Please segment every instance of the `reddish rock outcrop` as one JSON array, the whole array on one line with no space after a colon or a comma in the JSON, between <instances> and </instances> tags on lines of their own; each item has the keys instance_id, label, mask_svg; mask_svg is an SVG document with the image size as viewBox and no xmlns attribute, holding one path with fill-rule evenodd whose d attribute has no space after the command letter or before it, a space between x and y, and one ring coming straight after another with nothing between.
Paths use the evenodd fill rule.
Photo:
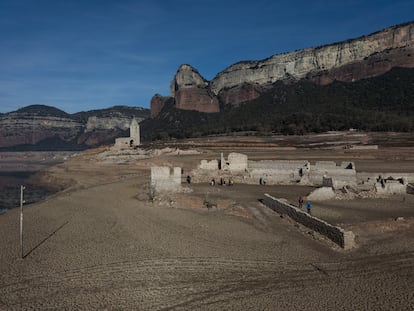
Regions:
<instances>
[{"instance_id":1,"label":"reddish rock outcrop","mask_svg":"<svg viewBox=\"0 0 414 311\"><path fill-rule=\"evenodd\" d=\"M164 106L167 100L171 99L171 97L162 96L158 94L157 94L152 97L150 105L150 117L153 118L154 118L160 113Z\"/></svg>"},{"instance_id":2,"label":"reddish rock outcrop","mask_svg":"<svg viewBox=\"0 0 414 311\"><path fill-rule=\"evenodd\" d=\"M208 81L203 78L194 68L189 65L181 65L171 83L171 96L173 96L175 101L175 107L179 109L190 110L194 110L207 113L219 112L219 102L215 95L210 92Z\"/></svg>"},{"instance_id":3,"label":"reddish rock outcrop","mask_svg":"<svg viewBox=\"0 0 414 311\"><path fill-rule=\"evenodd\" d=\"M259 97L264 89L260 85L256 84L250 84L244 83L244 84L228 89L221 90L218 96L220 102L226 105L231 105L236 106L244 102L253 100Z\"/></svg>"},{"instance_id":4,"label":"reddish rock outcrop","mask_svg":"<svg viewBox=\"0 0 414 311\"><path fill-rule=\"evenodd\" d=\"M177 90L175 96L176 108L186 110L195 110L201 112L209 113L220 112L219 103L216 97L209 95L207 89L194 87L192 88L185 88Z\"/></svg>"},{"instance_id":5,"label":"reddish rock outcrop","mask_svg":"<svg viewBox=\"0 0 414 311\"><path fill-rule=\"evenodd\" d=\"M302 79L308 79L316 83L324 85L336 80L350 82L384 74L394 67L414 67L414 22L412 22L387 28L369 35L337 43L272 56L263 60L240 62L232 65L218 74L213 80L208 81L201 76L198 71L189 65L181 65L178 70L171 84L171 96L175 99L175 108L205 112L219 112L220 103L227 105L235 105L258 98L262 91L271 87L276 82L294 83ZM151 101L151 115L156 116L162 108L162 101L156 98Z\"/></svg>"}]
</instances>

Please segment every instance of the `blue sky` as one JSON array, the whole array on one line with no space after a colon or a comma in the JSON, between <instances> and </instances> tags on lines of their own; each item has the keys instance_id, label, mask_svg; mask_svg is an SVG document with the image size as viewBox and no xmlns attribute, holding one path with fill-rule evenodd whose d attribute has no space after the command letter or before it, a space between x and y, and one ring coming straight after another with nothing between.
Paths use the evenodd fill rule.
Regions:
<instances>
[{"instance_id":1,"label":"blue sky","mask_svg":"<svg viewBox=\"0 0 414 311\"><path fill-rule=\"evenodd\" d=\"M169 84L180 64L187 63L196 68L206 79L210 79L230 65L241 60L258 60L280 53L339 41L360 36L397 24L414 20L414 0L374 1L325 1L219 0L190 1L184 0L0 0L0 112L8 112L32 104L43 104L53 106L70 113L119 105L149 107L151 97L156 93L169 96Z\"/></svg>"}]
</instances>

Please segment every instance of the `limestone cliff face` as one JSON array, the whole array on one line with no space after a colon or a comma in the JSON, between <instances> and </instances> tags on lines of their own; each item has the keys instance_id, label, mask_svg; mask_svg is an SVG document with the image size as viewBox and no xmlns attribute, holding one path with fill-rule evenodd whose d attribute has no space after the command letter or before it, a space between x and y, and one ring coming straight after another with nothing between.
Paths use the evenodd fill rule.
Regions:
<instances>
[{"instance_id":1,"label":"limestone cliff face","mask_svg":"<svg viewBox=\"0 0 414 311\"><path fill-rule=\"evenodd\" d=\"M197 111L210 113L215 112L219 112L219 103L217 98L209 90L209 83L194 68L189 65L181 65L171 83L171 96L174 97L176 108L187 110L197 110Z\"/></svg>"},{"instance_id":2,"label":"limestone cliff face","mask_svg":"<svg viewBox=\"0 0 414 311\"><path fill-rule=\"evenodd\" d=\"M128 130L131 122L131 118L127 116L111 117L106 117L90 116L86 124L85 128L85 132L90 132L96 130L109 130L117 128L123 130ZM139 122L143 120L143 118L138 118L137 121Z\"/></svg>"},{"instance_id":3,"label":"limestone cliff face","mask_svg":"<svg viewBox=\"0 0 414 311\"><path fill-rule=\"evenodd\" d=\"M33 115L29 113L11 113L0 116L0 147L7 147L24 144L35 144L40 141L51 137L58 136L64 140L70 140L74 139L82 128L82 123L72 119L52 116L45 116Z\"/></svg>"},{"instance_id":4,"label":"limestone cliff face","mask_svg":"<svg viewBox=\"0 0 414 311\"><path fill-rule=\"evenodd\" d=\"M315 48L310 48L298 51L273 56L265 60L248 62L240 62L229 67L215 77L210 83L210 87L213 93L218 94L223 88L230 88L243 83L257 83L261 85L271 84L277 81L290 78L301 79L308 75L340 68L340 67L354 63L362 62L369 57L379 53L385 53L391 50L398 50L404 60L395 62L408 67L414 67L414 23L409 23L404 25L392 27L376 33L356 39ZM333 76L347 80L354 79L351 75L344 75L338 74Z\"/></svg>"},{"instance_id":5,"label":"limestone cliff face","mask_svg":"<svg viewBox=\"0 0 414 311\"><path fill-rule=\"evenodd\" d=\"M181 89L196 88L206 88L208 85L208 81L203 78L198 72L198 71L191 66L186 64L182 64L179 68L174 78L171 83L171 96L174 97L177 90Z\"/></svg>"},{"instance_id":6,"label":"limestone cliff face","mask_svg":"<svg viewBox=\"0 0 414 311\"><path fill-rule=\"evenodd\" d=\"M346 81L354 81L383 74L395 67L414 67L414 22L391 27L363 37L333 44L276 55L260 61L239 62L220 72L213 80L208 81L201 76L197 70L188 65L180 66L171 84L171 95L175 101L176 108L206 112L219 112L219 104L225 104L236 105L257 98L263 89L269 88L277 81L286 81L290 83L303 79L308 79L319 84L328 84L335 80ZM153 109L152 117L156 116L160 110Z\"/></svg>"}]
</instances>

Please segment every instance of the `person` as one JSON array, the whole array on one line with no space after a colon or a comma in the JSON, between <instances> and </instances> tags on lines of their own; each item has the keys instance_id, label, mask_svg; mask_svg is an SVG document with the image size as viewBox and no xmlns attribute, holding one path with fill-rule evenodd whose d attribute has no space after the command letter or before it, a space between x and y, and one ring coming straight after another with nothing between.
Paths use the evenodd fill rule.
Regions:
<instances>
[{"instance_id":1,"label":"person","mask_svg":"<svg viewBox=\"0 0 414 311\"><path fill-rule=\"evenodd\" d=\"M219 185L223 185L223 176L222 178L221 176Z\"/></svg>"},{"instance_id":2,"label":"person","mask_svg":"<svg viewBox=\"0 0 414 311\"><path fill-rule=\"evenodd\" d=\"M298 202L299 204L299 208L301 209L303 205L304 200L303 199L300 195Z\"/></svg>"},{"instance_id":3,"label":"person","mask_svg":"<svg viewBox=\"0 0 414 311\"><path fill-rule=\"evenodd\" d=\"M233 178L229 178L229 183L228 181L229 186L232 186L234 183L232 179Z\"/></svg>"},{"instance_id":4,"label":"person","mask_svg":"<svg viewBox=\"0 0 414 311\"><path fill-rule=\"evenodd\" d=\"M186 178L187 183L190 184L191 182L191 177L188 175Z\"/></svg>"},{"instance_id":5,"label":"person","mask_svg":"<svg viewBox=\"0 0 414 311\"><path fill-rule=\"evenodd\" d=\"M212 178L210 184L212 186L216 185L215 184L215 180L216 179Z\"/></svg>"},{"instance_id":6,"label":"person","mask_svg":"<svg viewBox=\"0 0 414 311\"><path fill-rule=\"evenodd\" d=\"M263 183L263 179L264 178L260 177L259 182L260 185L264 184Z\"/></svg>"},{"instance_id":7,"label":"person","mask_svg":"<svg viewBox=\"0 0 414 311\"><path fill-rule=\"evenodd\" d=\"M312 206L313 205L309 202L307 202L306 208L308 213L311 214Z\"/></svg>"}]
</instances>

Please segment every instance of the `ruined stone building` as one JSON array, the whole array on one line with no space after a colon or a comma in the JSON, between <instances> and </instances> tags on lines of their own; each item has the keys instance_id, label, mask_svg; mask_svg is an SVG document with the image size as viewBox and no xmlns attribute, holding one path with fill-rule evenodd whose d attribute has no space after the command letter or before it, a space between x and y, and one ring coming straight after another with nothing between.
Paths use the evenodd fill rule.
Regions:
<instances>
[{"instance_id":1,"label":"ruined stone building","mask_svg":"<svg viewBox=\"0 0 414 311\"><path fill-rule=\"evenodd\" d=\"M137 146L141 145L140 144L140 128L138 123L134 117L131 122L130 127L130 135L131 136L127 137L116 138L115 143L115 147L121 149L129 148Z\"/></svg>"},{"instance_id":2,"label":"ruined stone building","mask_svg":"<svg viewBox=\"0 0 414 311\"><path fill-rule=\"evenodd\" d=\"M151 195L155 196L161 193L169 193L178 192L182 189L181 182L181 171L182 171L180 167L176 167L172 168L165 166L155 166L151 168L151 183L150 187L151 191Z\"/></svg>"},{"instance_id":3,"label":"ruined stone building","mask_svg":"<svg viewBox=\"0 0 414 311\"><path fill-rule=\"evenodd\" d=\"M355 166L353 162L344 162L338 165L334 162L328 161L322 161L316 162L313 166L309 161L303 160L268 160L254 161L248 160L247 155L236 153L230 153L227 159L221 154L220 160L202 160L197 169L193 170L193 177L195 182L207 182L212 178L227 178L231 177L235 182L250 184L258 184L260 179L270 185L283 184L290 184L313 185L320 186L329 181L331 187L336 188L340 188L346 185L356 185L357 181Z\"/></svg>"}]
</instances>

